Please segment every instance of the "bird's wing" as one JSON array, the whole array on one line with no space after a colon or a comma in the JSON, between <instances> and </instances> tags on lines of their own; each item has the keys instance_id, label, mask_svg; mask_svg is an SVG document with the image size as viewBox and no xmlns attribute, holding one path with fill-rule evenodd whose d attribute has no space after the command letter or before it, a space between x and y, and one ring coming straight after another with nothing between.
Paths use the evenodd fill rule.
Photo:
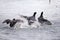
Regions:
<instances>
[{"instance_id":1,"label":"bird's wing","mask_svg":"<svg viewBox=\"0 0 60 40\"><path fill-rule=\"evenodd\" d=\"M28 20L36 21L35 17L31 16L31 18L30 16Z\"/></svg>"},{"instance_id":2,"label":"bird's wing","mask_svg":"<svg viewBox=\"0 0 60 40\"><path fill-rule=\"evenodd\" d=\"M12 21L9 19L4 20L2 23L7 23L8 24Z\"/></svg>"},{"instance_id":3,"label":"bird's wing","mask_svg":"<svg viewBox=\"0 0 60 40\"><path fill-rule=\"evenodd\" d=\"M18 16L22 17L27 18L27 16L21 15Z\"/></svg>"},{"instance_id":4,"label":"bird's wing","mask_svg":"<svg viewBox=\"0 0 60 40\"><path fill-rule=\"evenodd\" d=\"M23 15L19 15L22 17L27 19L28 17Z\"/></svg>"},{"instance_id":5,"label":"bird's wing","mask_svg":"<svg viewBox=\"0 0 60 40\"><path fill-rule=\"evenodd\" d=\"M15 20L18 22L23 22L23 20L17 19Z\"/></svg>"}]
</instances>

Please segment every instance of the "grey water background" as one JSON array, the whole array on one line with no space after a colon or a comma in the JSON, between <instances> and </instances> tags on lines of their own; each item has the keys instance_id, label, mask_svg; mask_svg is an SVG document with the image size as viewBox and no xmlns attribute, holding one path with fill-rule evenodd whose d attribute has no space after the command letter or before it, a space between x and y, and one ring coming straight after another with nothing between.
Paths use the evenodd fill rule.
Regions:
<instances>
[{"instance_id":1,"label":"grey water background","mask_svg":"<svg viewBox=\"0 0 60 40\"><path fill-rule=\"evenodd\" d=\"M49 5L49 0L0 0L0 40L60 40L60 0L51 0L51 2ZM42 11L44 11L44 18L45 18L51 21L53 25L50 26L46 25L47 26L43 25L45 26L41 26L38 28L25 28L15 29L11 28L7 25L6 24L2 24L2 23L5 19L9 19L18 18L19 20L20 16L19 18L18 14L30 16L34 14L33 13L36 11L37 12L36 19L37 19ZM18 27L20 27L19 25Z\"/></svg>"}]
</instances>

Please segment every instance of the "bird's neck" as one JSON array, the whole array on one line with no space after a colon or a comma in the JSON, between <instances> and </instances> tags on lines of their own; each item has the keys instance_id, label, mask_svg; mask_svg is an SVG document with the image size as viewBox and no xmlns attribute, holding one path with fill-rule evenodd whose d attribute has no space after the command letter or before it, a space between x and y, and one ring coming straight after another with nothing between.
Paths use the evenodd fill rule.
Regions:
<instances>
[{"instance_id":1,"label":"bird's neck","mask_svg":"<svg viewBox=\"0 0 60 40\"><path fill-rule=\"evenodd\" d=\"M43 14L42 15L41 13L40 18L43 18Z\"/></svg>"},{"instance_id":2,"label":"bird's neck","mask_svg":"<svg viewBox=\"0 0 60 40\"><path fill-rule=\"evenodd\" d=\"M33 14L34 18L36 14Z\"/></svg>"}]
</instances>

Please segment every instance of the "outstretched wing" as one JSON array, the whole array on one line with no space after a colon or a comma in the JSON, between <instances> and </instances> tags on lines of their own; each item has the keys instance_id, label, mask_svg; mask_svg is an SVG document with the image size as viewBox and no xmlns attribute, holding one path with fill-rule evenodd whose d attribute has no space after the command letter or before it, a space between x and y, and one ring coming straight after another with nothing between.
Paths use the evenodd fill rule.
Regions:
<instances>
[{"instance_id":1,"label":"outstretched wing","mask_svg":"<svg viewBox=\"0 0 60 40\"><path fill-rule=\"evenodd\" d=\"M17 19L16 18L16 22L23 22L23 20Z\"/></svg>"},{"instance_id":2,"label":"outstretched wing","mask_svg":"<svg viewBox=\"0 0 60 40\"><path fill-rule=\"evenodd\" d=\"M9 19L4 20L2 23L7 23L8 24L12 21Z\"/></svg>"},{"instance_id":3,"label":"outstretched wing","mask_svg":"<svg viewBox=\"0 0 60 40\"><path fill-rule=\"evenodd\" d=\"M26 18L27 19L29 17L25 16L22 15L22 17Z\"/></svg>"},{"instance_id":4,"label":"outstretched wing","mask_svg":"<svg viewBox=\"0 0 60 40\"><path fill-rule=\"evenodd\" d=\"M18 15L20 16L27 19L29 17L22 15Z\"/></svg>"}]
</instances>

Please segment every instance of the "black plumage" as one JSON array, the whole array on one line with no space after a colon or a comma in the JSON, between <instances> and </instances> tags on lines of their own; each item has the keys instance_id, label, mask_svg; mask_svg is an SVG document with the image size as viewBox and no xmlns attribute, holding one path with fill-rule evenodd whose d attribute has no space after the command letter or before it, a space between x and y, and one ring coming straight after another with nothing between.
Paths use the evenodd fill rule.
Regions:
<instances>
[{"instance_id":1,"label":"black plumage","mask_svg":"<svg viewBox=\"0 0 60 40\"><path fill-rule=\"evenodd\" d=\"M31 25L33 23L35 22L33 21L36 21L35 15L36 17L37 12L33 12L35 13L31 16L30 17L26 16L22 16L24 15L21 16L28 20L28 24Z\"/></svg>"},{"instance_id":2,"label":"black plumage","mask_svg":"<svg viewBox=\"0 0 60 40\"><path fill-rule=\"evenodd\" d=\"M49 20L45 19L44 20L43 13L42 11L41 14L38 18L38 22L42 24L44 23L48 25L52 25L52 24Z\"/></svg>"},{"instance_id":3,"label":"black plumage","mask_svg":"<svg viewBox=\"0 0 60 40\"><path fill-rule=\"evenodd\" d=\"M7 19L2 22L5 23L9 24L10 27L14 27L14 25L18 22L24 22L22 20L16 19L14 18L13 20Z\"/></svg>"}]
</instances>

